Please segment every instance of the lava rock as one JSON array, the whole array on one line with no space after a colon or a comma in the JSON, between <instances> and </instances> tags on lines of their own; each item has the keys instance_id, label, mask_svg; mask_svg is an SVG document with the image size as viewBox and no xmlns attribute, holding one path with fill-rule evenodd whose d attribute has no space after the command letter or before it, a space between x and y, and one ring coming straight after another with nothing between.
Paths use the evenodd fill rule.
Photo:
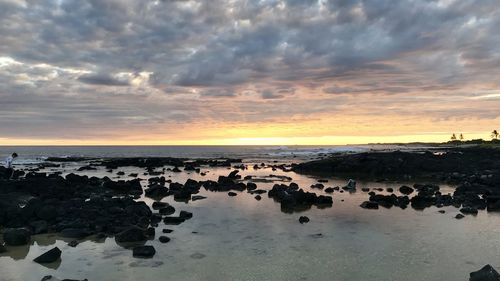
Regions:
<instances>
[{"instance_id":1,"label":"lava rock","mask_svg":"<svg viewBox=\"0 0 500 281\"><path fill-rule=\"evenodd\" d=\"M170 215L174 213L175 213L175 208L172 206L169 205L163 208L159 209L159 213L163 215Z\"/></svg>"},{"instance_id":2,"label":"lava rock","mask_svg":"<svg viewBox=\"0 0 500 281\"><path fill-rule=\"evenodd\" d=\"M311 220L306 216L302 216L299 218L299 222L302 224L307 223Z\"/></svg>"},{"instance_id":3,"label":"lava rock","mask_svg":"<svg viewBox=\"0 0 500 281\"><path fill-rule=\"evenodd\" d=\"M92 234L87 230L86 229L74 228L64 228L60 233L61 237L68 238L82 239Z\"/></svg>"},{"instance_id":4,"label":"lava rock","mask_svg":"<svg viewBox=\"0 0 500 281\"><path fill-rule=\"evenodd\" d=\"M470 273L470 277L469 281L500 281L500 275L492 266L488 264L481 269L475 272Z\"/></svg>"},{"instance_id":5,"label":"lava rock","mask_svg":"<svg viewBox=\"0 0 500 281\"><path fill-rule=\"evenodd\" d=\"M237 196L237 193L233 192L228 192L228 196L235 197L233 196Z\"/></svg>"},{"instance_id":6,"label":"lava rock","mask_svg":"<svg viewBox=\"0 0 500 281\"><path fill-rule=\"evenodd\" d=\"M364 201L360 206L361 208L368 209L377 209L379 208L379 204L377 202L369 201Z\"/></svg>"},{"instance_id":7,"label":"lava rock","mask_svg":"<svg viewBox=\"0 0 500 281\"><path fill-rule=\"evenodd\" d=\"M473 207L464 207L460 209L460 213L461 212L464 214L468 214L477 215L478 213L478 209Z\"/></svg>"},{"instance_id":8,"label":"lava rock","mask_svg":"<svg viewBox=\"0 0 500 281\"><path fill-rule=\"evenodd\" d=\"M414 189L410 187L406 186L402 186L399 188L399 192L405 195L408 195L414 192Z\"/></svg>"},{"instance_id":9,"label":"lava rock","mask_svg":"<svg viewBox=\"0 0 500 281\"><path fill-rule=\"evenodd\" d=\"M148 245L145 246L138 246L133 248L133 256L139 258L150 258L154 256L156 252L155 247Z\"/></svg>"},{"instance_id":10,"label":"lava rock","mask_svg":"<svg viewBox=\"0 0 500 281\"><path fill-rule=\"evenodd\" d=\"M26 245L30 241L31 235L29 231L27 229L23 228L16 228L14 229L8 229L4 231L3 237L5 244L11 246L15 246Z\"/></svg>"},{"instance_id":11,"label":"lava rock","mask_svg":"<svg viewBox=\"0 0 500 281\"><path fill-rule=\"evenodd\" d=\"M179 217L186 220L192 218L193 216L193 214L191 212L185 211L182 210L181 212L180 210Z\"/></svg>"},{"instance_id":12,"label":"lava rock","mask_svg":"<svg viewBox=\"0 0 500 281\"><path fill-rule=\"evenodd\" d=\"M120 243L129 242L133 242L146 241L148 237L146 235L145 230L136 226L133 226L119 233L115 236L115 240Z\"/></svg>"},{"instance_id":13,"label":"lava rock","mask_svg":"<svg viewBox=\"0 0 500 281\"><path fill-rule=\"evenodd\" d=\"M329 187L324 190L326 193L333 193L334 191L333 187Z\"/></svg>"},{"instance_id":14,"label":"lava rock","mask_svg":"<svg viewBox=\"0 0 500 281\"><path fill-rule=\"evenodd\" d=\"M160 236L159 239L160 242L163 243L168 243L171 239L169 237L165 236Z\"/></svg>"},{"instance_id":15,"label":"lava rock","mask_svg":"<svg viewBox=\"0 0 500 281\"><path fill-rule=\"evenodd\" d=\"M50 263L54 262L60 258L61 254L61 250L57 247L54 248L48 251L34 259L35 262L40 263Z\"/></svg>"},{"instance_id":16,"label":"lava rock","mask_svg":"<svg viewBox=\"0 0 500 281\"><path fill-rule=\"evenodd\" d=\"M171 225L177 225L182 223L186 220L184 218L178 217L168 217L168 216L163 219L164 224Z\"/></svg>"},{"instance_id":17,"label":"lava rock","mask_svg":"<svg viewBox=\"0 0 500 281\"><path fill-rule=\"evenodd\" d=\"M461 219L465 217L463 214L458 214L454 217L457 219Z\"/></svg>"}]
</instances>

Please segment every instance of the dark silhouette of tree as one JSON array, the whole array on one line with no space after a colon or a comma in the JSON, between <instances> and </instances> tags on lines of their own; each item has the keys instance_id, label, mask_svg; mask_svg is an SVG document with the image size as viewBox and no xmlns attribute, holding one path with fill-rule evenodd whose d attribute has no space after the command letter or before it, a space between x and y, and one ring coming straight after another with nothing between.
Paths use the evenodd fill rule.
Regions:
<instances>
[{"instance_id":1,"label":"dark silhouette of tree","mask_svg":"<svg viewBox=\"0 0 500 281\"><path fill-rule=\"evenodd\" d=\"M492 139L497 139L499 138L499 134L497 130L493 130L491 134Z\"/></svg>"},{"instance_id":2,"label":"dark silhouette of tree","mask_svg":"<svg viewBox=\"0 0 500 281\"><path fill-rule=\"evenodd\" d=\"M462 133L460 133L459 137L460 141L463 141L464 139L464 137Z\"/></svg>"},{"instance_id":3,"label":"dark silhouette of tree","mask_svg":"<svg viewBox=\"0 0 500 281\"><path fill-rule=\"evenodd\" d=\"M454 132L451 137L451 141L456 141L457 139L456 135Z\"/></svg>"}]
</instances>

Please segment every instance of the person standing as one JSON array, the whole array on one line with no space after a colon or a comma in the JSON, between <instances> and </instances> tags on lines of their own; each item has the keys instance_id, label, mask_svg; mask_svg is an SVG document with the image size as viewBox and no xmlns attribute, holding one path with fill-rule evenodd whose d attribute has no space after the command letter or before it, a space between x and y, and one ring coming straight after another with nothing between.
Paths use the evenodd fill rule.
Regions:
<instances>
[{"instance_id":1,"label":"person standing","mask_svg":"<svg viewBox=\"0 0 500 281\"><path fill-rule=\"evenodd\" d=\"M17 153L14 152L11 156L7 157L5 162L7 170L6 171L6 175L5 175L7 179L11 180L14 174L13 163L13 161L18 157Z\"/></svg>"}]
</instances>

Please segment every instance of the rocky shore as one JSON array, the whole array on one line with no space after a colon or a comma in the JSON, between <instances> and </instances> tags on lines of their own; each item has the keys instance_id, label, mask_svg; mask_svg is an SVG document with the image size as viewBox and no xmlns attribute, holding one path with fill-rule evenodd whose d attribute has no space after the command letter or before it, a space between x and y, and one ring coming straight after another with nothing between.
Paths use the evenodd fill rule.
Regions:
<instances>
[{"instance_id":1,"label":"rocky shore","mask_svg":"<svg viewBox=\"0 0 500 281\"><path fill-rule=\"evenodd\" d=\"M461 210L457 219L476 214L481 210L492 212L500 211L500 149L492 148L471 147L442 149L422 152L374 152L355 154L337 155L321 160L296 164L265 163L248 166L240 159L125 158L101 159L79 158L51 158L37 167L15 172L14 180L0 179L0 228L2 235L0 250L8 252L8 247L29 244L32 235L57 232L61 237L71 239L70 245L75 248L80 240L91 236L97 239L113 237L118 244L131 250L135 258L149 258L156 254L155 247L143 244L148 240L155 239L155 229L162 223L166 225L177 225L197 215L184 210L178 210L161 199L171 196L175 201L188 202L207 198L198 194L201 189L214 192L225 192L231 197L243 192L249 193L257 200L262 200L264 195L281 205L281 212L290 213L300 212L315 206L319 208L334 208L333 199L336 193L362 192L367 198L359 207L366 209L373 209L397 207L403 209L410 207L419 211L432 206L438 207L452 206ZM318 179L317 183L306 189L293 182L292 178L282 175L271 175L264 177L240 176L240 170L258 170L264 168L325 176L345 177L346 186L328 186L328 180ZM196 180L189 178L183 183L173 182L165 173L195 173L203 176L206 170L215 167L229 169L228 174L219 176L216 180ZM416 184L387 189L358 187L354 179L369 178L381 181L413 180ZM136 172L129 174L127 180L106 177L91 177L77 173L99 169L124 177L123 167L134 167ZM50 166L56 168L67 162L86 162L87 164L64 176L59 172L48 173L39 171ZM51 262L61 258L61 252L57 247L35 259L38 263ZM457 188L451 193L442 193L438 182L452 183ZM271 182L279 180L269 189L259 188L258 183ZM150 207L141 199L143 195L153 199L154 203ZM297 221L303 225L311 220L306 216L299 216ZM157 239L162 243L169 243L170 237L163 235ZM471 273L471 280L499 280L489 279L473 279ZM168 234L172 230L164 229L163 233ZM147 175L148 179L140 179L141 175ZM0 174L5 172L0 166ZM481 270L492 272L489 268ZM180 211L176 217L172 215Z\"/></svg>"}]
</instances>

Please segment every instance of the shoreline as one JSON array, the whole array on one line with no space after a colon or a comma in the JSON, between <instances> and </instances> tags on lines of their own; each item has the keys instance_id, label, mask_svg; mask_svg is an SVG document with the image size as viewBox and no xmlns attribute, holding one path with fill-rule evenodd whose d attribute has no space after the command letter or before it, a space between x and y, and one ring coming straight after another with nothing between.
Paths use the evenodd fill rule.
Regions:
<instances>
[{"instance_id":1,"label":"shoreline","mask_svg":"<svg viewBox=\"0 0 500 281\"><path fill-rule=\"evenodd\" d=\"M161 199L173 198L175 202L183 202L187 206L198 200L208 200L204 192L226 193L229 198L247 193L257 201L270 200L280 206L281 212L297 216L297 223L308 224L309 216L301 213L310 209L335 208L332 198L355 193L366 198L357 208L366 209L410 208L417 211L433 207L456 207L460 212L456 219L482 212L495 212L500 210L500 192L489 183L497 183L497 177L471 180L470 175L460 176L452 181L456 187L452 192L443 192L438 185L429 183L417 177L405 178L416 184L384 189L363 187L347 181L345 185L333 186L324 177L314 177L316 183L306 186L294 184L293 177L285 176L292 172L302 173L305 165L336 172L330 175L341 176L328 165L350 162L351 171L363 165L365 175L373 168L379 167L382 158L386 167L392 167L403 155L409 159L404 163L412 163L414 156L428 168L430 159L453 153L455 160L471 161L470 152L480 158L487 155L493 159L498 151L477 148L451 148L444 154L413 152L370 152L330 155L321 160L294 164L284 164L272 162L250 165L242 159L194 159L166 157L125 157L94 160L86 158L53 158L37 168L27 168L25 174L17 173L18 181L0 181L0 222L3 239L8 245L3 249L8 252L13 243L28 244L32 235L53 233L75 245L91 237L98 240L113 239L127 249L145 251L147 255L155 255L150 248L138 248L146 242L157 239L169 242L168 234L154 237L159 227L178 226L197 216L196 212L175 208ZM372 175L376 178L393 181L397 184L407 172L406 168ZM214 169L220 172L218 178L213 180L192 180L193 175L200 177ZM67 162L75 162L82 165L68 167L74 170L63 177L59 171ZM261 170L271 172L261 177L240 175L243 173L257 172ZM187 180L183 183L171 180L170 175L186 175ZM483 173L489 165L499 163L495 161L476 165ZM101 177L82 175L87 172L105 173L110 176ZM153 201L152 205L145 204L146 198ZM456 163L445 170L457 167ZM420 170L412 170L416 176Z\"/></svg>"}]
</instances>

